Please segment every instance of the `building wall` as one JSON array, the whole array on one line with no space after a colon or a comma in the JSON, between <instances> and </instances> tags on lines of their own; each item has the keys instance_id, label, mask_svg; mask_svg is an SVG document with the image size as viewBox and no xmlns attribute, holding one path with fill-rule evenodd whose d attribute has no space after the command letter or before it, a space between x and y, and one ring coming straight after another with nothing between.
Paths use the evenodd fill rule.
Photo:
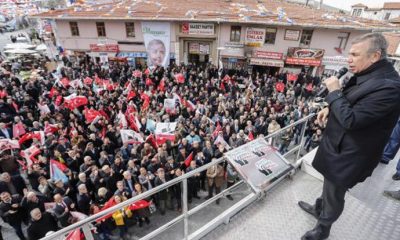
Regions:
<instances>
[{"instance_id":1,"label":"building wall","mask_svg":"<svg viewBox=\"0 0 400 240\"><path fill-rule=\"evenodd\" d=\"M359 8L352 8L351 13L349 14L353 14L353 11L356 9L362 9L362 11L360 17L375 20L386 20L384 19L387 13L391 13L389 19L394 19L392 18L400 17L400 10L392 10L382 9L370 10L361 8L357 7Z\"/></svg>"}]
</instances>

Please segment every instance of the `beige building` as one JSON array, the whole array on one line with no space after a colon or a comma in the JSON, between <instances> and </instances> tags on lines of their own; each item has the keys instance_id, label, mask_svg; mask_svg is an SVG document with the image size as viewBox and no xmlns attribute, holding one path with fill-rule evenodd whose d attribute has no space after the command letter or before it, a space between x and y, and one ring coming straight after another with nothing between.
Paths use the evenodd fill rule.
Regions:
<instances>
[{"instance_id":1,"label":"beige building","mask_svg":"<svg viewBox=\"0 0 400 240\"><path fill-rule=\"evenodd\" d=\"M152 23L169 23L165 30L169 34L168 43L165 42L169 63L194 63L198 65L210 63L228 68L256 70L264 73L273 74L279 71L287 71L297 72L302 69L314 73L333 72L346 64L346 57L352 40L361 34L373 31L391 31L395 29L394 25L382 22L359 18L353 18L307 7L297 4L271 0L219 1L212 0L202 1L169 0L149 1L134 1L128 0L111 4L89 5L74 5L68 9L52 11L34 16L52 22L58 45L62 46L70 57L87 53L98 61L110 61L122 58L126 59L132 64L145 64L148 57L143 26Z\"/></svg>"}]
</instances>

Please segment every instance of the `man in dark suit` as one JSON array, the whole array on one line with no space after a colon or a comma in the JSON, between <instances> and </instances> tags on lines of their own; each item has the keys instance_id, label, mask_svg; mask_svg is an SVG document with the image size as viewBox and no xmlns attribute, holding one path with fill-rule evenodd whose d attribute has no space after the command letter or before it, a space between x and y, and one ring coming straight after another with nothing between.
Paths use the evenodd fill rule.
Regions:
<instances>
[{"instance_id":1,"label":"man in dark suit","mask_svg":"<svg viewBox=\"0 0 400 240\"><path fill-rule=\"evenodd\" d=\"M78 190L79 192L77 198L77 207L79 211L87 215L89 215L90 211L90 207L91 199L88 193L86 186L83 184L82 184L78 186Z\"/></svg>"},{"instance_id":2,"label":"man in dark suit","mask_svg":"<svg viewBox=\"0 0 400 240\"><path fill-rule=\"evenodd\" d=\"M33 209L30 213L32 220L30 224L27 229L27 232L30 240L37 240L43 238L47 233L51 231L54 232L58 230L58 227L56 219L48 212L44 211L46 212L41 213L40 209L36 208L37 209Z\"/></svg>"},{"instance_id":3,"label":"man in dark suit","mask_svg":"<svg viewBox=\"0 0 400 240\"><path fill-rule=\"evenodd\" d=\"M0 193L5 191L10 193L11 195L18 194L22 196L24 196L27 191L27 188L25 183L22 177L18 175L13 176L11 177L9 173L5 172L1 174L0 179Z\"/></svg>"},{"instance_id":4,"label":"man in dark suit","mask_svg":"<svg viewBox=\"0 0 400 240\"><path fill-rule=\"evenodd\" d=\"M60 194L56 194L53 198L54 198L54 202L56 203L53 210L54 210L55 216L57 217L59 222L62 227L66 227L74 222L74 219L72 215L71 216L71 211L75 211L75 205L72 200L68 197L63 198Z\"/></svg>"},{"instance_id":5,"label":"man in dark suit","mask_svg":"<svg viewBox=\"0 0 400 240\"><path fill-rule=\"evenodd\" d=\"M12 139L13 137L12 130L9 128L7 128L5 123L1 122L0 125L0 138Z\"/></svg>"},{"instance_id":6,"label":"man in dark suit","mask_svg":"<svg viewBox=\"0 0 400 240\"><path fill-rule=\"evenodd\" d=\"M347 190L370 176L381 159L383 149L389 138L392 130L400 113L400 77L391 64L386 59L387 42L381 33L372 33L361 36L354 41L349 53L349 66L354 75L342 89L337 78L332 76L324 81L329 92L325 99L329 106L317 114L320 125L328 118L324 136L314 159L313 165L324 177L322 196L318 198L314 206L300 201L299 206L307 212L315 216L318 220L317 225L305 234L301 239L326 239L329 235L331 226L340 216L344 207L344 197Z\"/></svg>"},{"instance_id":7,"label":"man in dark suit","mask_svg":"<svg viewBox=\"0 0 400 240\"><path fill-rule=\"evenodd\" d=\"M21 199L22 198L18 195L11 196L9 192L2 192L0 195L1 202L0 203L0 217L4 219L3 220L9 224L15 229L16 233L21 240L25 240L26 239L22 231L22 226L21 226L23 219L24 209L20 206Z\"/></svg>"}]
</instances>

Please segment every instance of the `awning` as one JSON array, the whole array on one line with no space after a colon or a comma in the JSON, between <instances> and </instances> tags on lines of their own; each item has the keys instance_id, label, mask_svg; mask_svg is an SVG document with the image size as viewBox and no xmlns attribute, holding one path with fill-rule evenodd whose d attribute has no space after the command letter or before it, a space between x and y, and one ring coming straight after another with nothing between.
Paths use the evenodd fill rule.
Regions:
<instances>
[{"instance_id":1,"label":"awning","mask_svg":"<svg viewBox=\"0 0 400 240\"><path fill-rule=\"evenodd\" d=\"M259 65L263 66L278 67L284 67L284 61L282 60L271 59L261 58L250 58L250 65Z\"/></svg>"},{"instance_id":2,"label":"awning","mask_svg":"<svg viewBox=\"0 0 400 240\"><path fill-rule=\"evenodd\" d=\"M222 50L220 53L221 57L226 58L235 58L242 59L247 58L244 55L244 48L229 48Z\"/></svg>"}]
</instances>

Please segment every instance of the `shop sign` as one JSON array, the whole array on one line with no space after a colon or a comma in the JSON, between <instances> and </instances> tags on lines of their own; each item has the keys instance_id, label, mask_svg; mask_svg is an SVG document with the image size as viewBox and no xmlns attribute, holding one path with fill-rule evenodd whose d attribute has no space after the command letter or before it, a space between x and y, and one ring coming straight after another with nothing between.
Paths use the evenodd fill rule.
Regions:
<instances>
[{"instance_id":1,"label":"shop sign","mask_svg":"<svg viewBox=\"0 0 400 240\"><path fill-rule=\"evenodd\" d=\"M210 52L210 45L208 44L201 44L200 42L199 46L200 54L209 54Z\"/></svg>"},{"instance_id":2,"label":"shop sign","mask_svg":"<svg viewBox=\"0 0 400 240\"><path fill-rule=\"evenodd\" d=\"M233 42L226 42L224 46L226 48L243 48L244 46L244 44L243 43Z\"/></svg>"},{"instance_id":3,"label":"shop sign","mask_svg":"<svg viewBox=\"0 0 400 240\"><path fill-rule=\"evenodd\" d=\"M182 26L182 33L192 35L214 35L214 24L210 23L183 23Z\"/></svg>"},{"instance_id":4,"label":"shop sign","mask_svg":"<svg viewBox=\"0 0 400 240\"><path fill-rule=\"evenodd\" d=\"M265 28L254 28L248 27L247 29L246 27L245 40L245 44L246 46L255 47L262 47L264 44L265 40L265 36L266 32Z\"/></svg>"},{"instance_id":5,"label":"shop sign","mask_svg":"<svg viewBox=\"0 0 400 240\"><path fill-rule=\"evenodd\" d=\"M250 61L250 65L271 66L269 67L284 67L284 62L281 60L270 59L260 58L251 58Z\"/></svg>"},{"instance_id":6,"label":"shop sign","mask_svg":"<svg viewBox=\"0 0 400 240\"><path fill-rule=\"evenodd\" d=\"M347 65L348 63L348 59L347 57L339 56L329 56L327 57L323 57L322 62L325 65Z\"/></svg>"},{"instance_id":7,"label":"shop sign","mask_svg":"<svg viewBox=\"0 0 400 240\"><path fill-rule=\"evenodd\" d=\"M285 31L284 40L294 41L298 41L300 36L300 30L296 30L286 29Z\"/></svg>"},{"instance_id":8,"label":"shop sign","mask_svg":"<svg viewBox=\"0 0 400 240\"><path fill-rule=\"evenodd\" d=\"M321 49L309 49L305 48L291 47L293 48L288 48L288 51L286 61L287 64L301 65L314 66L320 66L321 64L322 58L324 54L325 50Z\"/></svg>"},{"instance_id":9,"label":"shop sign","mask_svg":"<svg viewBox=\"0 0 400 240\"><path fill-rule=\"evenodd\" d=\"M254 50L253 53L253 57L258 58L277 59L280 60L283 58L283 53L274 52L259 50Z\"/></svg>"},{"instance_id":10,"label":"shop sign","mask_svg":"<svg viewBox=\"0 0 400 240\"><path fill-rule=\"evenodd\" d=\"M200 44L195 42L190 42L189 45L189 53L192 54L199 54L200 52Z\"/></svg>"},{"instance_id":11,"label":"shop sign","mask_svg":"<svg viewBox=\"0 0 400 240\"><path fill-rule=\"evenodd\" d=\"M90 50L93 52L117 52L119 51L119 47L118 44L106 44L102 45L94 44L90 44Z\"/></svg>"}]
</instances>

